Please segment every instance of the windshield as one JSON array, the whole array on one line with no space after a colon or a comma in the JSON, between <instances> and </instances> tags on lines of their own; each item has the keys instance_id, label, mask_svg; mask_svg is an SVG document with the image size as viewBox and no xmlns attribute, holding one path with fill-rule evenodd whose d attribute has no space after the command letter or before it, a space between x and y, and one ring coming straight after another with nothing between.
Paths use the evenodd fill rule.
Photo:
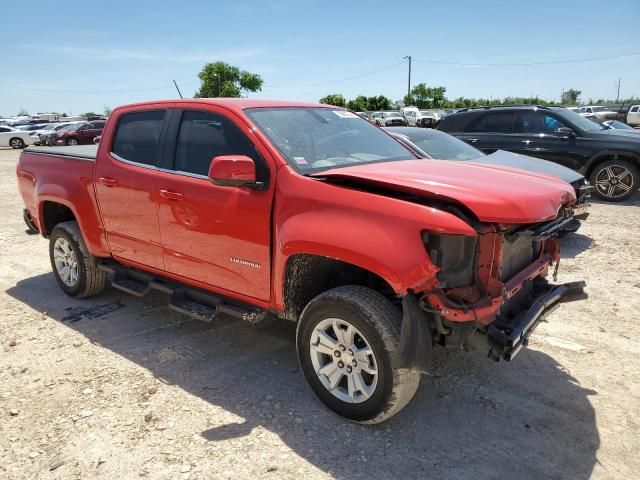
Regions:
<instances>
[{"instance_id":1,"label":"windshield","mask_svg":"<svg viewBox=\"0 0 640 480\"><path fill-rule=\"evenodd\" d=\"M369 122L348 111L316 107L310 108L261 108L247 109L246 113L277 148L291 166L302 173L313 173L338 166L348 166L364 163L413 159L413 155L399 143Z\"/></svg>"},{"instance_id":2,"label":"windshield","mask_svg":"<svg viewBox=\"0 0 640 480\"><path fill-rule=\"evenodd\" d=\"M483 156L483 152L450 135L434 130L427 134L415 135L407 135L412 142L431 157L435 159L450 160L469 160Z\"/></svg>"},{"instance_id":3,"label":"windshield","mask_svg":"<svg viewBox=\"0 0 640 480\"><path fill-rule=\"evenodd\" d=\"M402 116L397 112L385 112L383 115L383 116L388 118L389 117L398 117L402 118Z\"/></svg>"},{"instance_id":4,"label":"windshield","mask_svg":"<svg viewBox=\"0 0 640 480\"><path fill-rule=\"evenodd\" d=\"M593 112L597 112L608 111L608 108L603 106L593 106L595 107L591 107L592 111Z\"/></svg>"},{"instance_id":5,"label":"windshield","mask_svg":"<svg viewBox=\"0 0 640 480\"><path fill-rule=\"evenodd\" d=\"M555 112L565 119L571 122L576 126L581 129L587 131L598 131L603 130L604 127L598 123L594 122L575 112L567 109L556 109Z\"/></svg>"}]
</instances>

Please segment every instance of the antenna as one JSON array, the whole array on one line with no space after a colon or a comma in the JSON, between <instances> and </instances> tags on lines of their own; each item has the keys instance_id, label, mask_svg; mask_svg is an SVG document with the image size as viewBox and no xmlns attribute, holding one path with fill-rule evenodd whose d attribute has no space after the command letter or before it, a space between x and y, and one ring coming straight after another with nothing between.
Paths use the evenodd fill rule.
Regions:
<instances>
[{"instance_id":1,"label":"antenna","mask_svg":"<svg viewBox=\"0 0 640 480\"><path fill-rule=\"evenodd\" d=\"M606 130L610 129L613 123L613 120L617 120L619 117L626 102L626 99L624 99L622 104L616 116L607 126Z\"/></svg>"},{"instance_id":2,"label":"antenna","mask_svg":"<svg viewBox=\"0 0 640 480\"><path fill-rule=\"evenodd\" d=\"M183 99L183 97L177 84L175 80L173 80L173 82L176 88L181 99Z\"/></svg>"}]
</instances>

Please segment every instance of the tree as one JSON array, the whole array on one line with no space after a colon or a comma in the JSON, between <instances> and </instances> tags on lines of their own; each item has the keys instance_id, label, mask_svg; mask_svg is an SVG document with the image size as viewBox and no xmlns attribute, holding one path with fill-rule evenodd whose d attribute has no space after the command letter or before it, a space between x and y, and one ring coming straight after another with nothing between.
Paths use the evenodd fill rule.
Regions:
<instances>
[{"instance_id":1,"label":"tree","mask_svg":"<svg viewBox=\"0 0 640 480\"><path fill-rule=\"evenodd\" d=\"M345 107L347 103L345 97L341 94L335 93L337 94L330 94L320 99L319 103L337 106L341 107Z\"/></svg>"},{"instance_id":2,"label":"tree","mask_svg":"<svg viewBox=\"0 0 640 480\"><path fill-rule=\"evenodd\" d=\"M404 96L404 103L407 105L414 105L419 108L437 108L444 107L447 100L445 96L446 88L441 86L439 87L429 87L424 83L417 84L411 91L409 95Z\"/></svg>"},{"instance_id":3,"label":"tree","mask_svg":"<svg viewBox=\"0 0 640 480\"><path fill-rule=\"evenodd\" d=\"M367 110L373 111L384 110L389 110L391 107L391 100L383 95L380 95L376 97L375 96L367 98Z\"/></svg>"},{"instance_id":4,"label":"tree","mask_svg":"<svg viewBox=\"0 0 640 480\"><path fill-rule=\"evenodd\" d=\"M91 112L88 112L80 114L80 116L86 118L99 116L99 114L89 111Z\"/></svg>"},{"instance_id":5,"label":"tree","mask_svg":"<svg viewBox=\"0 0 640 480\"><path fill-rule=\"evenodd\" d=\"M113 109L110 107L106 105L104 105L104 110L103 108L104 114L104 116L107 117L111 114Z\"/></svg>"},{"instance_id":6,"label":"tree","mask_svg":"<svg viewBox=\"0 0 640 480\"><path fill-rule=\"evenodd\" d=\"M582 92L579 90L571 88L571 89L566 90L564 91L561 99L561 103L564 104L569 104L573 105L578 104L578 99Z\"/></svg>"},{"instance_id":7,"label":"tree","mask_svg":"<svg viewBox=\"0 0 640 480\"><path fill-rule=\"evenodd\" d=\"M233 97L240 97L242 93L260 91L264 82L260 75L239 69L239 68L228 64L224 62L206 63L198 76L201 82L200 88L193 96L196 98Z\"/></svg>"},{"instance_id":8,"label":"tree","mask_svg":"<svg viewBox=\"0 0 640 480\"><path fill-rule=\"evenodd\" d=\"M29 116L29 115L28 111L24 108L20 108L20 110L18 112L17 116Z\"/></svg>"},{"instance_id":9,"label":"tree","mask_svg":"<svg viewBox=\"0 0 640 480\"><path fill-rule=\"evenodd\" d=\"M347 108L352 111L363 111L368 110L368 102L366 96L359 95L354 99L347 101Z\"/></svg>"}]
</instances>

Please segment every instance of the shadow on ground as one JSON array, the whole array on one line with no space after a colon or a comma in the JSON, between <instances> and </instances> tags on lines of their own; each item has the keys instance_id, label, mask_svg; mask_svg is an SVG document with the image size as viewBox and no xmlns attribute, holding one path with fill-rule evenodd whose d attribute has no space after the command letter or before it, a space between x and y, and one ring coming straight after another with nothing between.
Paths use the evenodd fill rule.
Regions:
<instances>
[{"instance_id":1,"label":"shadow on ground","mask_svg":"<svg viewBox=\"0 0 640 480\"><path fill-rule=\"evenodd\" d=\"M560 247L560 253L562 258L573 258L584 251L590 248L595 242L589 237L580 233L569 233L566 235L559 239Z\"/></svg>"},{"instance_id":2,"label":"shadow on ground","mask_svg":"<svg viewBox=\"0 0 640 480\"><path fill-rule=\"evenodd\" d=\"M226 318L207 324L188 320L164 308L152 308L167 301L158 293L140 300L112 290L86 301L69 298L57 289L52 273L23 280L7 291L11 296L86 336L92 341L144 367L163 380L245 419L243 423L221 424L197 433L212 442L248 435L257 425L277 433L295 454L338 478L549 478L588 479L592 473L600 441L595 422L595 414L588 397L596 392L584 388L547 354L526 349L514 363L494 363L481 354L439 351L435 357L435 376L424 378L417 396L405 410L384 425L367 427L349 423L326 410L313 396L298 368L294 345L295 326L287 321L269 320L255 326ZM169 360L160 353L164 351L176 352Z\"/></svg>"}]
</instances>

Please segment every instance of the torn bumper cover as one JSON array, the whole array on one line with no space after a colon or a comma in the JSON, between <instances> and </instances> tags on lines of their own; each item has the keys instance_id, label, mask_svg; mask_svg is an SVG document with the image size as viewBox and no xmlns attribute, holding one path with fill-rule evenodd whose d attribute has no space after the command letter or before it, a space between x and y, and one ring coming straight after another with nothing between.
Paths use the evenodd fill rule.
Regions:
<instances>
[{"instance_id":1,"label":"torn bumper cover","mask_svg":"<svg viewBox=\"0 0 640 480\"><path fill-rule=\"evenodd\" d=\"M530 306L511 318L504 317L500 315L488 327L487 332L490 349L488 355L497 360L503 359L508 361L513 359L522 348L527 345L530 335L542 320L561 303L585 299L587 295L584 289L586 285L584 281L554 285L549 285L541 292L537 294Z\"/></svg>"}]
</instances>

